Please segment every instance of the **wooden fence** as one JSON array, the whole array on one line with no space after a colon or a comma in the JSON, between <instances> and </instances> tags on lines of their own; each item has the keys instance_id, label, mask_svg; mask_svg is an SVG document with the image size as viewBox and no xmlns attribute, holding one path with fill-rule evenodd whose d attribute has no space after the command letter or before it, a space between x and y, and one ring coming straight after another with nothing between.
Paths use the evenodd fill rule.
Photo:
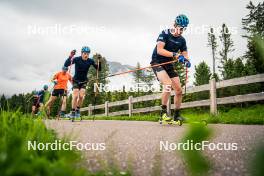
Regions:
<instances>
[{"instance_id":1,"label":"wooden fence","mask_svg":"<svg viewBox=\"0 0 264 176\"><path fill-rule=\"evenodd\" d=\"M227 104L231 104L244 102L264 100L264 92L247 94L245 95L239 95L220 98L217 98L216 93L216 89L228 87L232 86L249 84L253 83L264 82L264 74L260 74L256 75L237 78L216 82L215 79L210 80L209 84L187 88L186 93L192 93L204 91L209 91L210 99L182 103L181 108L188 108L195 107L210 106L210 114L217 114L217 105ZM106 113L102 114L98 114L95 116L110 116L127 115L132 116L133 113L140 113L151 112L160 110L160 106L157 106L141 108L133 109L133 103L142 102L153 100L161 99L161 93L157 93L155 94L142 96L138 97L134 97L130 96L128 99L119 101L111 102L106 101L104 104L93 106L91 104L87 107L81 108L81 112L88 111L88 116L90 116L94 113L92 111L95 109L104 109ZM109 112L109 108L126 104L128 105L128 110L124 110L115 112ZM167 106L167 110L170 115L172 109L174 109L174 104L171 104L171 99L169 99ZM170 95L173 96L174 92Z\"/></svg>"}]
</instances>

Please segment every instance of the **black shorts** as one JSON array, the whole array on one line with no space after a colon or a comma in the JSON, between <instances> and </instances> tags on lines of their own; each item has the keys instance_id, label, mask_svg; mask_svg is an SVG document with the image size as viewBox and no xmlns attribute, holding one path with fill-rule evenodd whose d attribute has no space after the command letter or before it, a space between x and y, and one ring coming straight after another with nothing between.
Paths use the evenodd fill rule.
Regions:
<instances>
[{"instance_id":1,"label":"black shorts","mask_svg":"<svg viewBox=\"0 0 264 176\"><path fill-rule=\"evenodd\" d=\"M33 99L33 106L35 106L37 108L41 107L40 106L39 98L35 97Z\"/></svg>"},{"instance_id":2,"label":"black shorts","mask_svg":"<svg viewBox=\"0 0 264 176\"><path fill-rule=\"evenodd\" d=\"M86 89L87 83L87 81L80 82L73 80L73 85L72 89Z\"/></svg>"},{"instance_id":3,"label":"black shorts","mask_svg":"<svg viewBox=\"0 0 264 176\"><path fill-rule=\"evenodd\" d=\"M54 89L52 93L52 96L57 96L55 97L62 96L66 96L67 95L67 91L63 89Z\"/></svg>"},{"instance_id":4,"label":"black shorts","mask_svg":"<svg viewBox=\"0 0 264 176\"><path fill-rule=\"evenodd\" d=\"M169 64L165 65L154 67L152 69L158 80L157 73L158 72L165 70L169 77L171 78L178 77L178 73L174 70L174 68L172 64ZM155 65L157 64L153 64L151 65Z\"/></svg>"}]
</instances>

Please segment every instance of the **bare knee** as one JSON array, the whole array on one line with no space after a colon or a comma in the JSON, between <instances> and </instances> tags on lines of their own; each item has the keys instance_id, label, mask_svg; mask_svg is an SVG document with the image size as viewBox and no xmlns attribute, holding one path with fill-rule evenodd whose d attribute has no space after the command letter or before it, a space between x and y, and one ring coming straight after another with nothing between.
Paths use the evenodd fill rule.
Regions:
<instances>
[{"instance_id":1,"label":"bare knee","mask_svg":"<svg viewBox=\"0 0 264 176\"><path fill-rule=\"evenodd\" d=\"M181 96L182 94L182 88L177 88L175 89L175 93L177 96Z\"/></svg>"},{"instance_id":2,"label":"bare knee","mask_svg":"<svg viewBox=\"0 0 264 176\"><path fill-rule=\"evenodd\" d=\"M79 99L78 98L79 91L73 91L72 95L73 95L72 99L75 100Z\"/></svg>"},{"instance_id":3,"label":"bare knee","mask_svg":"<svg viewBox=\"0 0 264 176\"><path fill-rule=\"evenodd\" d=\"M79 98L79 100L83 100L85 96L85 94L84 93L80 93Z\"/></svg>"}]
</instances>

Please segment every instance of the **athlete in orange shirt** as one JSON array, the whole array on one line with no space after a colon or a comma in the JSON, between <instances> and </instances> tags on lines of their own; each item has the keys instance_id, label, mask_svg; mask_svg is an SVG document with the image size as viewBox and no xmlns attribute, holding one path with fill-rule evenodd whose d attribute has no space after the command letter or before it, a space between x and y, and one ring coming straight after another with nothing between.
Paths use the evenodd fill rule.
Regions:
<instances>
[{"instance_id":1,"label":"athlete in orange shirt","mask_svg":"<svg viewBox=\"0 0 264 176\"><path fill-rule=\"evenodd\" d=\"M48 112L47 113L49 117L50 112L50 108L53 103L57 98L57 97L61 97L62 99L62 103L60 112L60 116L63 117L65 114L66 107L67 91L67 84L69 80L72 84L72 79L71 75L67 72L68 70L68 68L63 66L62 71L61 71L55 74L52 81L54 82L55 86L54 85L54 90L52 91L52 95L49 100L45 105L46 109L47 107Z\"/></svg>"}]
</instances>

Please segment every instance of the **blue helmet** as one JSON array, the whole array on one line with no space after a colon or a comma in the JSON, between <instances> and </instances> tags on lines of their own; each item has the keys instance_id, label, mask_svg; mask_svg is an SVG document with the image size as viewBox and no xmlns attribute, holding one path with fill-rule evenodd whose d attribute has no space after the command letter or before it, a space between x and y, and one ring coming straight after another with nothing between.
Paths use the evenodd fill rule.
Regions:
<instances>
[{"instance_id":1,"label":"blue helmet","mask_svg":"<svg viewBox=\"0 0 264 176\"><path fill-rule=\"evenodd\" d=\"M91 53L90 52L90 48L87 46L83 46L81 52Z\"/></svg>"},{"instance_id":2,"label":"blue helmet","mask_svg":"<svg viewBox=\"0 0 264 176\"><path fill-rule=\"evenodd\" d=\"M48 85L44 85L43 88L45 90L47 90L48 89Z\"/></svg>"},{"instance_id":3,"label":"blue helmet","mask_svg":"<svg viewBox=\"0 0 264 176\"><path fill-rule=\"evenodd\" d=\"M175 20L176 25L178 25L182 27L187 27L189 23L189 20L187 16L182 14L181 14L177 16Z\"/></svg>"}]
</instances>

